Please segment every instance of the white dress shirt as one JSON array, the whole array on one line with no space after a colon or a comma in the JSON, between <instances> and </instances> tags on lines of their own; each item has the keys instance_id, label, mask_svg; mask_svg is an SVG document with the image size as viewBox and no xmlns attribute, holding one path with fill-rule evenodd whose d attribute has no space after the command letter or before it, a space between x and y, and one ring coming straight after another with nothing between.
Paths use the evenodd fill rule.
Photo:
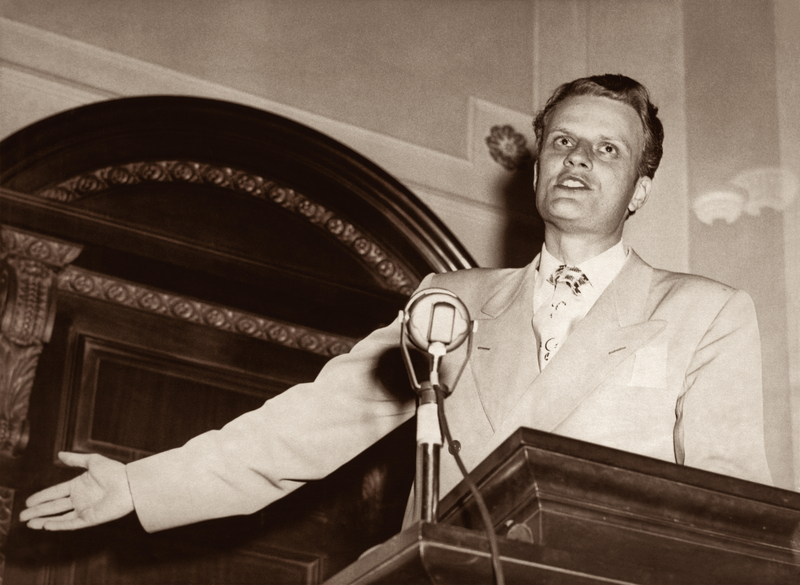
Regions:
<instances>
[{"instance_id":1,"label":"white dress shirt","mask_svg":"<svg viewBox=\"0 0 800 585\"><path fill-rule=\"evenodd\" d=\"M627 259L628 253L621 239L618 243L599 255L576 266L587 276L590 286L583 286L580 291L585 300L581 305L582 314L578 316L580 320L585 316L603 292L619 273ZM534 314L553 295L554 285L547 280L563 262L554 257L543 244L540 260L535 279L533 301Z\"/></svg>"}]
</instances>

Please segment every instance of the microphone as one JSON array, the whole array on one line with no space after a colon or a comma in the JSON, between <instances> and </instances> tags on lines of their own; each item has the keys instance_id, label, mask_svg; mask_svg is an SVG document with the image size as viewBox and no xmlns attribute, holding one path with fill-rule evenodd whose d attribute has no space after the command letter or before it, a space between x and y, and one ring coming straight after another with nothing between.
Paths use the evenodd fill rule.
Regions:
<instances>
[{"instance_id":1,"label":"microphone","mask_svg":"<svg viewBox=\"0 0 800 585\"><path fill-rule=\"evenodd\" d=\"M410 299L402 312L401 345L409 377L419 397L417 409L417 459L416 484L419 490L415 499L415 515L423 521L436 522L439 496L439 462L442 443L442 432L440 427L437 391L447 394L439 383L438 366L442 357L460 346L471 334L469 313L463 302L451 291L439 288L431 288L418 291ZM419 348L431 355L430 381L418 384L405 342L406 336Z\"/></svg>"},{"instance_id":2,"label":"microphone","mask_svg":"<svg viewBox=\"0 0 800 585\"><path fill-rule=\"evenodd\" d=\"M431 288L418 291L409 299L404 312L404 323L407 334L415 346L435 357L440 357L457 348L466 340L470 332L470 319L468 310L461 300L449 290L440 288Z\"/></svg>"}]
</instances>

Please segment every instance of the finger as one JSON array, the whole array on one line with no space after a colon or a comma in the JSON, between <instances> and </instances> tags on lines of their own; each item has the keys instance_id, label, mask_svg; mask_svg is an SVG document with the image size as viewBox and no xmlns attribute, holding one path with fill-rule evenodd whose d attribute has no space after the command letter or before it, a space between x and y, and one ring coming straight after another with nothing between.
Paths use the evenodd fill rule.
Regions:
<instances>
[{"instance_id":1,"label":"finger","mask_svg":"<svg viewBox=\"0 0 800 585\"><path fill-rule=\"evenodd\" d=\"M69 498L61 498L56 500L46 502L25 510L20 515L20 520L24 522L33 518L46 516L50 516L73 510L74 508L73 504Z\"/></svg>"},{"instance_id":2,"label":"finger","mask_svg":"<svg viewBox=\"0 0 800 585\"><path fill-rule=\"evenodd\" d=\"M43 503L57 499L69 497L71 492L70 481L68 481L50 487L40 491L30 496L26 501L26 505L28 508L32 508Z\"/></svg>"},{"instance_id":3,"label":"finger","mask_svg":"<svg viewBox=\"0 0 800 585\"><path fill-rule=\"evenodd\" d=\"M62 462L69 466L76 467L88 468L88 462L92 454L85 454L69 452L59 452L58 457Z\"/></svg>"},{"instance_id":4,"label":"finger","mask_svg":"<svg viewBox=\"0 0 800 585\"><path fill-rule=\"evenodd\" d=\"M42 529L46 523L56 521L58 520L58 518L48 517L38 517L30 520L27 524L29 528L37 530ZM74 510L63 515L63 517L73 517L75 514Z\"/></svg>"},{"instance_id":5,"label":"finger","mask_svg":"<svg viewBox=\"0 0 800 585\"><path fill-rule=\"evenodd\" d=\"M58 517L37 518L33 519L27 524L29 528L37 530L43 529L48 530L59 530L58 526L62 523L72 523L77 517L76 511L72 511Z\"/></svg>"},{"instance_id":6,"label":"finger","mask_svg":"<svg viewBox=\"0 0 800 585\"><path fill-rule=\"evenodd\" d=\"M79 517L76 512L73 511L55 519L46 519L43 525L43 529L50 531L63 531L81 529L92 525L84 519Z\"/></svg>"}]
</instances>

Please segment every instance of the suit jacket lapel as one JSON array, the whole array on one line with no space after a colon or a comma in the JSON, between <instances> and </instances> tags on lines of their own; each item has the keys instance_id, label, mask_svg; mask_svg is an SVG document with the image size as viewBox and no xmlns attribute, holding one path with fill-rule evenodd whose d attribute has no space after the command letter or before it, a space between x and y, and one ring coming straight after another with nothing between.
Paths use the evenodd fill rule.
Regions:
<instances>
[{"instance_id":1,"label":"suit jacket lapel","mask_svg":"<svg viewBox=\"0 0 800 585\"><path fill-rule=\"evenodd\" d=\"M472 355L470 362L482 406L492 428L496 430L510 409L538 375L539 371L536 355L536 343L531 324L533 310L532 301L535 273L538 262L538 256L527 268L520 271L485 303L476 319L479 323L474 337Z\"/></svg>"},{"instance_id":2,"label":"suit jacket lapel","mask_svg":"<svg viewBox=\"0 0 800 585\"><path fill-rule=\"evenodd\" d=\"M647 321L645 311L653 269L638 257L634 252L630 250L630 257L620 273L601 296L587 315L576 327L562 347L545 369L529 384L500 427L495 426L496 433L488 449L491 450L519 426L527 426L551 432L605 379L616 366L662 331L667 323L663 321Z\"/></svg>"}]
</instances>

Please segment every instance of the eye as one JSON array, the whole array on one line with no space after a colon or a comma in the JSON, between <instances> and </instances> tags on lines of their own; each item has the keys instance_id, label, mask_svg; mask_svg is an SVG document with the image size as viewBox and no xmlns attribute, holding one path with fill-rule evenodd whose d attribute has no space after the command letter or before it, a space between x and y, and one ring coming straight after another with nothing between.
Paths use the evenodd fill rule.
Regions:
<instances>
[{"instance_id":1,"label":"eye","mask_svg":"<svg viewBox=\"0 0 800 585\"><path fill-rule=\"evenodd\" d=\"M618 151L617 147L612 144L608 143L604 143L600 145L599 150L603 155L617 155L619 151Z\"/></svg>"},{"instance_id":2,"label":"eye","mask_svg":"<svg viewBox=\"0 0 800 585\"><path fill-rule=\"evenodd\" d=\"M563 136L557 136L554 140L554 145L557 147L569 147L572 143L569 137L561 135Z\"/></svg>"}]
</instances>

